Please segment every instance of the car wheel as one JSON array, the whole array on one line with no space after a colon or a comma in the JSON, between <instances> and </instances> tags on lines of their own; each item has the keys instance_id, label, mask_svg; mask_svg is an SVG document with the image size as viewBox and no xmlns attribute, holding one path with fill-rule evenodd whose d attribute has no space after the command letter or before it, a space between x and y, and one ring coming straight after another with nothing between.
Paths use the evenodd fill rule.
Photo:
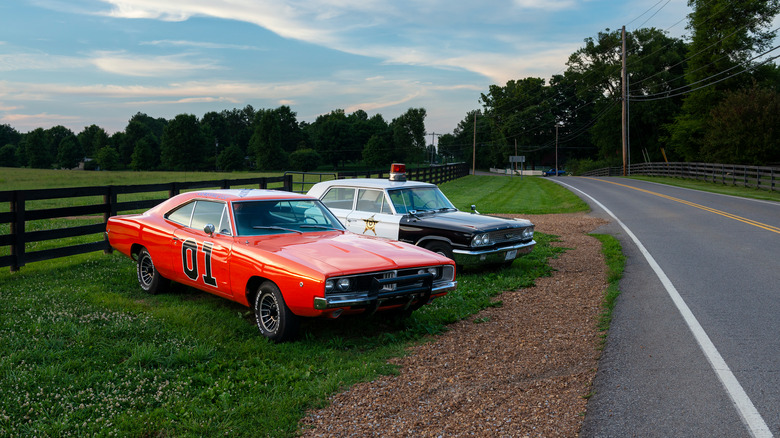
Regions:
<instances>
[{"instance_id":1,"label":"car wheel","mask_svg":"<svg viewBox=\"0 0 780 438\"><path fill-rule=\"evenodd\" d=\"M428 250L452 259L453 259L453 252L451 247L449 244L442 242L437 241L433 242L430 242L424 245L424 248L428 249Z\"/></svg>"},{"instance_id":2,"label":"car wheel","mask_svg":"<svg viewBox=\"0 0 780 438\"><path fill-rule=\"evenodd\" d=\"M266 281L259 286L254 302L254 311L258 328L262 335L275 342L282 342L290 340L295 337L297 333L299 322L298 316L292 313L287 306L278 287L270 281Z\"/></svg>"},{"instance_id":3,"label":"car wheel","mask_svg":"<svg viewBox=\"0 0 780 438\"><path fill-rule=\"evenodd\" d=\"M151 294L156 294L161 292L167 288L169 281L160 275L155 266L152 258L146 248L142 248L139 252L137 258L137 277L139 284L143 290Z\"/></svg>"}]
</instances>

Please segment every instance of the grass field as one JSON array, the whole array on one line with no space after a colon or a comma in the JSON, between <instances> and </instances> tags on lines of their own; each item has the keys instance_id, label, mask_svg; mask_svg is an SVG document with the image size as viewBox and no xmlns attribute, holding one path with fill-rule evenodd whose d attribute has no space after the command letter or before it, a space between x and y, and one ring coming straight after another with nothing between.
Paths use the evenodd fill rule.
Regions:
<instances>
[{"instance_id":1,"label":"grass field","mask_svg":"<svg viewBox=\"0 0 780 438\"><path fill-rule=\"evenodd\" d=\"M304 321L300 341L281 345L272 344L258 334L250 309L181 285L166 294L153 296L142 293L136 282L134 262L122 255L95 253L29 264L16 273L0 272L0 436L295 436L298 422L307 409L325 405L328 396L357 382L398 371L386 361L403 353L406 346L447 329L447 325L489 306L502 305L490 300L505 290L531 286L536 278L551 274L547 261L564 250L549 245L556 237L537 232L535 251L517 260L510 269L458 273L459 290L419 310L401 324L394 324L379 316ZM562 188L541 178L467 177L441 187L459 207L467 210L474 203L482 213L536 213L584 210L585 204ZM140 183L138 173L127 172L130 176L109 174L81 185ZM73 180L56 170L18 185L27 189L39 177L56 186L68 186ZM189 181L213 179L215 174L187 174ZM155 183L177 175L154 175ZM18 183L5 180L3 189ZM497 190L512 196L494 196Z\"/></svg>"}]
</instances>

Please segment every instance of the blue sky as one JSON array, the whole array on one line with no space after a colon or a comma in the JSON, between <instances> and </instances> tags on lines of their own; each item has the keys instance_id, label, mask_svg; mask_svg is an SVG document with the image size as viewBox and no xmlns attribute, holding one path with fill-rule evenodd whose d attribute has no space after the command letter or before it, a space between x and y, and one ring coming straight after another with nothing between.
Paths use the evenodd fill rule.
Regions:
<instances>
[{"instance_id":1,"label":"blue sky","mask_svg":"<svg viewBox=\"0 0 780 438\"><path fill-rule=\"evenodd\" d=\"M317 116L341 108L350 113L361 108L371 115L381 113L388 122L411 108L425 107L427 133L450 133L469 111L480 108L479 97L492 85L530 76L547 78L564 70L568 56L582 46L584 39L606 29L656 27L678 37L686 33L687 0L510 0L506 1L404 0L3 0L0 4L0 122L23 132L62 124L77 133L94 123L111 133L123 130L136 112L169 119L183 113L197 115L252 105L256 109L289 105L301 121L313 122Z\"/></svg>"}]
</instances>

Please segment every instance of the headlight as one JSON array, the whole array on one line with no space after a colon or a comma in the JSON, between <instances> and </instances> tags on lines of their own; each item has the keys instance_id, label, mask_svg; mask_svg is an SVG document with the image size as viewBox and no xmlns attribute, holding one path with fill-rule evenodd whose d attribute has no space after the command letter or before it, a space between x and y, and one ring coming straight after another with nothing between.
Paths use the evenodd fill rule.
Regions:
<instances>
[{"instance_id":1,"label":"headlight","mask_svg":"<svg viewBox=\"0 0 780 438\"><path fill-rule=\"evenodd\" d=\"M327 280L325 283L325 291L327 292L331 292L334 288L334 281L332 280Z\"/></svg>"},{"instance_id":2,"label":"headlight","mask_svg":"<svg viewBox=\"0 0 780 438\"><path fill-rule=\"evenodd\" d=\"M342 291L346 291L350 289L351 284L350 279L346 278L342 278L337 281L338 288Z\"/></svg>"},{"instance_id":3,"label":"headlight","mask_svg":"<svg viewBox=\"0 0 780 438\"><path fill-rule=\"evenodd\" d=\"M485 246L490 244L490 241L489 234L480 234L475 236L472 242L472 246Z\"/></svg>"},{"instance_id":4,"label":"headlight","mask_svg":"<svg viewBox=\"0 0 780 438\"><path fill-rule=\"evenodd\" d=\"M430 267L426 269L422 269L418 270L418 274L422 275L427 273L432 275L434 278L438 277L438 269L435 267Z\"/></svg>"},{"instance_id":5,"label":"headlight","mask_svg":"<svg viewBox=\"0 0 780 438\"><path fill-rule=\"evenodd\" d=\"M523 230L523 238L532 238L534 233L534 228L532 227L528 227Z\"/></svg>"}]
</instances>

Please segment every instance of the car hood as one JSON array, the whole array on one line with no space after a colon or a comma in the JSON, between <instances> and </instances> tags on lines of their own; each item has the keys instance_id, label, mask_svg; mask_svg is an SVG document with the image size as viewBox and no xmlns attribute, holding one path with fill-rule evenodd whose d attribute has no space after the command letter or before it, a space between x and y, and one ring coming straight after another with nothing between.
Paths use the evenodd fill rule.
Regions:
<instances>
[{"instance_id":1,"label":"car hood","mask_svg":"<svg viewBox=\"0 0 780 438\"><path fill-rule=\"evenodd\" d=\"M381 238L363 236L348 232L322 232L318 233L292 234L246 238L244 244L248 244L252 251L257 251L259 256L273 255L317 270L332 275L347 275L360 272L399 269L418 266L426 266L445 263L452 263L450 259L413 245Z\"/></svg>"},{"instance_id":2,"label":"car hood","mask_svg":"<svg viewBox=\"0 0 780 438\"><path fill-rule=\"evenodd\" d=\"M415 216L407 215L405 222L410 225L414 224L447 229L458 229L470 232L474 231L479 232L486 232L509 228L517 228L530 226L534 225L529 221L524 219L513 219L494 216L469 213L458 211L449 211L447 212L422 213Z\"/></svg>"}]
</instances>

